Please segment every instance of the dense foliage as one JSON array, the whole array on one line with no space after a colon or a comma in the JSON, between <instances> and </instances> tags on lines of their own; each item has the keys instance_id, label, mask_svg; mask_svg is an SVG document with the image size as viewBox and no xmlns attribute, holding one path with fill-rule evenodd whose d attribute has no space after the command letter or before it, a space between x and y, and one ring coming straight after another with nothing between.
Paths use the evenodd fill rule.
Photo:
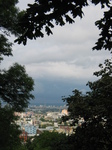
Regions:
<instances>
[{"instance_id":1,"label":"dense foliage","mask_svg":"<svg viewBox=\"0 0 112 150\"><path fill-rule=\"evenodd\" d=\"M105 65L99 65L101 69L100 71L94 73L97 77L101 77L96 81L92 82L88 82L89 88L90 86L90 91L85 94L77 90L73 91L73 95L62 99L67 102L68 108L69 113L70 113L69 117L63 119L71 119L73 120L72 124L74 127L77 123L78 127L75 132L74 143L77 150L81 150L85 149L92 150L101 150L99 149L109 150L111 149L112 137L112 88L112 60L106 60L104 64ZM81 118L83 118L85 122L81 122L79 125ZM80 140L81 142L82 140L81 145L80 144Z\"/></svg>"},{"instance_id":2,"label":"dense foliage","mask_svg":"<svg viewBox=\"0 0 112 150\"><path fill-rule=\"evenodd\" d=\"M11 0L3 1L5 0L0 0L0 60L3 60L3 56L8 56L12 55L12 44L13 43L9 42L8 37L12 34L16 36L19 36L21 30L18 28L20 28L18 24L21 17L23 16L24 12L20 12L18 8L17 9L16 5L18 2L18 0Z\"/></svg>"},{"instance_id":3,"label":"dense foliage","mask_svg":"<svg viewBox=\"0 0 112 150\"><path fill-rule=\"evenodd\" d=\"M7 34L11 32L11 33L16 34L17 34L16 29L15 31L16 26L14 25L19 21L17 20L18 18L19 9L16 7L15 6L18 2L18 0L11 0L3 1L5 0L0 0L0 29Z\"/></svg>"},{"instance_id":4,"label":"dense foliage","mask_svg":"<svg viewBox=\"0 0 112 150\"><path fill-rule=\"evenodd\" d=\"M101 9L102 9L106 7L109 9L105 12L104 13L104 17L97 21L96 21L95 25L101 30L100 37L96 43L96 44L93 49L100 50L103 48L106 49L111 50L112 46L112 11L111 0L91 0L93 1L85 0L60 0L35 0L35 3L33 4L28 4L29 8L27 9L25 14L24 16L19 23L23 32L21 32L20 36L16 41L16 42L26 44L28 38L29 39L35 39L39 37L44 37L45 31L47 35L53 34L52 29L55 25L59 25L62 26L66 24L67 23L71 24L75 22L75 18L78 17L82 18L84 14L83 12L83 8L87 6L89 6L90 2L95 5L101 4Z\"/></svg>"},{"instance_id":5,"label":"dense foliage","mask_svg":"<svg viewBox=\"0 0 112 150\"><path fill-rule=\"evenodd\" d=\"M14 111L10 108L7 106L6 105L3 109L0 105L0 150L12 150L16 149L17 146L21 144L20 141L19 136L21 132L20 131L18 125L15 124L15 122L17 119L14 115Z\"/></svg>"},{"instance_id":6,"label":"dense foliage","mask_svg":"<svg viewBox=\"0 0 112 150\"><path fill-rule=\"evenodd\" d=\"M34 82L32 78L28 76L28 75L25 70L25 67L16 63L7 70L1 70L0 68L0 150L13 150L21 148L22 150L21 142L19 136L21 132L20 133L19 126L14 122L18 119L14 115L14 111L22 111L28 106L29 100L33 98L33 96L31 92L33 90ZM16 36L19 35L19 28L18 24L19 20L24 13L23 12L19 12L19 10L16 6L18 0L11 0L3 1L5 0L0 0L0 64L2 59L3 61L4 56L11 56L12 54L12 44L13 43L9 42L8 37L12 34ZM4 104L8 105L4 107L3 106Z\"/></svg>"},{"instance_id":7,"label":"dense foliage","mask_svg":"<svg viewBox=\"0 0 112 150\"><path fill-rule=\"evenodd\" d=\"M16 63L11 67L10 66L9 70L2 70L0 76L0 96L3 101L8 103L13 109L15 111L23 111L28 105L29 100L33 98L35 98L34 97L31 92L33 89L34 82L32 78L27 75L29 74L26 74L25 68L22 66Z\"/></svg>"},{"instance_id":8,"label":"dense foliage","mask_svg":"<svg viewBox=\"0 0 112 150\"><path fill-rule=\"evenodd\" d=\"M37 149L42 150L74 150L74 148L71 142L69 137L68 137L64 134L63 133L51 132L46 131L44 132L39 136L35 137L35 138L31 143L31 139L28 143L27 146L28 150L39 150Z\"/></svg>"}]
</instances>

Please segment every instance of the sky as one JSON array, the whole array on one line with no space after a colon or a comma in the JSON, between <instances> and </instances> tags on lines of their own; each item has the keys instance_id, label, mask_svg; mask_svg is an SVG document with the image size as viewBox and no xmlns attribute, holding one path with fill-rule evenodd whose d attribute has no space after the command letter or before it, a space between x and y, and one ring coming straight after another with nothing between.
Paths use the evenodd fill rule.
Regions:
<instances>
[{"instance_id":1,"label":"sky","mask_svg":"<svg viewBox=\"0 0 112 150\"><path fill-rule=\"evenodd\" d=\"M35 40L28 40L27 44L26 46L22 45L14 44L13 47L13 57L5 57L3 62L1 63L2 68L9 68L12 64L16 62L20 64L25 66L27 72L34 80L35 84L33 93L36 98L30 104L64 104L62 100L62 96L69 97L67 96L72 95L72 90L77 89L84 93L89 89L86 85L87 82L97 80L97 78L93 76L93 72L100 70L98 67L99 63L103 63L105 59L109 58L109 52L104 50L100 51L92 51L92 47L94 46L97 41L100 32L95 25L95 21L100 19L103 15L99 5L97 6L91 5L88 7L84 8L84 15L83 19L77 18L74 25L67 24L63 27L57 26L53 29L53 35L49 36L45 35L45 38L39 38ZM28 3L33 3L35 0L20 0L18 6L21 10L26 8Z\"/></svg>"}]
</instances>

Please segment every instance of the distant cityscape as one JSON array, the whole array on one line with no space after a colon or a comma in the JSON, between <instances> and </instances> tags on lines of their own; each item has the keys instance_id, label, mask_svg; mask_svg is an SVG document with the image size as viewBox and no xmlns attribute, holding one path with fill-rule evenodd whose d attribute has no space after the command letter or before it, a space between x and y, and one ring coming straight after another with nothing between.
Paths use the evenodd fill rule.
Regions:
<instances>
[{"instance_id":1,"label":"distant cityscape","mask_svg":"<svg viewBox=\"0 0 112 150\"><path fill-rule=\"evenodd\" d=\"M47 106L65 106L66 104L67 103L60 101L62 102L41 102L41 103L35 100L34 101L30 101L32 102L28 105L31 106L33 105L38 106L42 105Z\"/></svg>"},{"instance_id":2,"label":"distant cityscape","mask_svg":"<svg viewBox=\"0 0 112 150\"><path fill-rule=\"evenodd\" d=\"M69 121L65 123L61 120L62 116L64 116L68 115L67 106L63 105L65 106L46 105L38 105L40 106L35 105L31 105L25 110L26 111L21 113L19 112L15 112L15 115L18 116L19 116L19 118L16 122L19 126L19 127L22 132L23 133L19 136L24 140L24 142L29 138L27 137L32 137L36 135L39 136L42 132L47 131L51 131L49 132L55 131L61 133L66 133L64 134L69 135L73 133L73 128L70 126L70 122Z\"/></svg>"}]
</instances>

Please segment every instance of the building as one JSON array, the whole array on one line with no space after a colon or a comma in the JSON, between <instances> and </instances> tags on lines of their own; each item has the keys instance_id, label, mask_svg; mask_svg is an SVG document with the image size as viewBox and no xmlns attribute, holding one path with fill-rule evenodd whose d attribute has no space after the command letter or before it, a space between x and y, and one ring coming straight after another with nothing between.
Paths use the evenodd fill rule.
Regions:
<instances>
[{"instance_id":1,"label":"building","mask_svg":"<svg viewBox=\"0 0 112 150\"><path fill-rule=\"evenodd\" d=\"M25 131L29 134L34 134L35 136L36 132L36 126L30 124L26 124L24 127Z\"/></svg>"},{"instance_id":2,"label":"building","mask_svg":"<svg viewBox=\"0 0 112 150\"><path fill-rule=\"evenodd\" d=\"M63 113L61 114L65 116L66 114L68 117L68 111L65 109L63 109L61 113Z\"/></svg>"},{"instance_id":3,"label":"building","mask_svg":"<svg viewBox=\"0 0 112 150\"><path fill-rule=\"evenodd\" d=\"M73 132L73 128L69 126L65 126L61 125L59 127L59 131L66 134L67 135L71 135Z\"/></svg>"}]
</instances>

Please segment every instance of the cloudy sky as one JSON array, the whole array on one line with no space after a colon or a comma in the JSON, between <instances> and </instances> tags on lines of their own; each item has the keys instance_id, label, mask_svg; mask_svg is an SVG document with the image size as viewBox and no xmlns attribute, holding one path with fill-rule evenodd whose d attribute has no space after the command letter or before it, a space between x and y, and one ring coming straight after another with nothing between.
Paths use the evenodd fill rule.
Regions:
<instances>
[{"instance_id":1,"label":"cloudy sky","mask_svg":"<svg viewBox=\"0 0 112 150\"><path fill-rule=\"evenodd\" d=\"M33 78L35 82L35 87L34 92L35 99L30 103L37 104L52 104L54 103L63 104L62 100L62 96L67 96L71 95L73 90L77 89L84 92L89 88L85 86L88 81L92 81L96 79L93 75L93 72L98 70L99 63L103 63L105 59L109 57L109 52L105 51L92 51L92 48L97 40L99 33L98 29L94 24L96 20L100 19L103 15L100 9L100 6L91 5L91 6L85 8L84 11L85 15L83 19L77 18L74 24L71 25L67 24L63 27L57 26L53 29L53 35L38 39L36 41L32 41L28 40L28 42L26 46L15 44L13 47L13 57L5 58L1 65L3 68L7 68L15 62L17 62L22 65L25 65L26 70L29 75ZM26 8L28 3L33 3L34 0L20 0L18 5L21 10Z\"/></svg>"}]
</instances>

